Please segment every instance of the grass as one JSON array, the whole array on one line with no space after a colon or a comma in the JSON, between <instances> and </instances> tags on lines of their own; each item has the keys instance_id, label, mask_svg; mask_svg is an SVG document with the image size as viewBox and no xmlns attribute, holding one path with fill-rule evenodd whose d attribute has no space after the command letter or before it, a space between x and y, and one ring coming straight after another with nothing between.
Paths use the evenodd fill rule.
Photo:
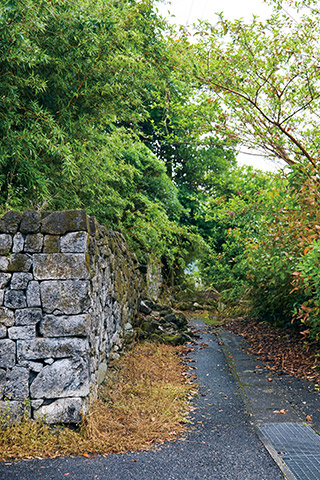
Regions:
<instances>
[{"instance_id":1,"label":"grass","mask_svg":"<svg viewBox=\"0 0 320 480\"><path fill-rule=\"evenodd\" d=\"M217 326L222 324L224 320L222 316L218 314L218 315L208 311L199 311L195 312L192 312L192 315L202 320L205 324Z\"/></svg>"},{"instance_id":2,"label":"grass","mask_svg":"<svg viewBox=\"0 0 320 480\"><path fill-rule=\"evenodd\" d=\"M186 427L189 401L197 391L191 381L181 357L184 348L145 343L136 345L134 350L124 355L120 361L113 366L108 377L108 382L101 386L98 398L91 406L82 423L77 430L71 429L66 426L50 427L43 421L36 421L25 418L21 423L0 428L0 459L5 460L12 458L18 459L54 457L62 455L85 455L119 453L149 449L156 443L176 439Z\"/></svg>"}]
</instances>

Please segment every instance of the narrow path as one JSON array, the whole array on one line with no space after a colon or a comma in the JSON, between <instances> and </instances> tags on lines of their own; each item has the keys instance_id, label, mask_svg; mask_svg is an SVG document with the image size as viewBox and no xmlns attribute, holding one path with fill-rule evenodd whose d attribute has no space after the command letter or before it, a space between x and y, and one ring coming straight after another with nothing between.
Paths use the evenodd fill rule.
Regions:
<instances>
[{"instance_id":1,"label":"narrow path","mask_svg":"<svg viewBox=\"0 0 320 480\"><path fill-rule=\"evenodd\" d=\"M232 333L222 330L217 330L218 334L224 347L225 356L230 365L232 370L240 385L244 400L256 424L260 437L268 450L289 480L320 480L320 436L315 432L320 430L319 419L320 396L319 391L315 389L312 383L289 375L282 375L278 373L271 373L255 355L247 353L248 346L242 338Z\"/></svg>"},{"instance_id":2,"label":"narrow path","mask_svg":"<svg viewBox=\"0 0 320 480\"><path fill-rule=\"evenodd\" d=\"M283 480L283 475L259 439L251 423L233 375L226 362L221 341L199 322L195 322L195 326L201 331L201 337L190 357L194 362L190 363L197 375L197 381L200 386L199 396L195 402L196 409L192 415L193 425L185 437L175 442L164 444L153 451L91 458L63 458L15 462L11 465L0 464L0 480L64 480L189 480Z\"/></svg>"}]
</instances>

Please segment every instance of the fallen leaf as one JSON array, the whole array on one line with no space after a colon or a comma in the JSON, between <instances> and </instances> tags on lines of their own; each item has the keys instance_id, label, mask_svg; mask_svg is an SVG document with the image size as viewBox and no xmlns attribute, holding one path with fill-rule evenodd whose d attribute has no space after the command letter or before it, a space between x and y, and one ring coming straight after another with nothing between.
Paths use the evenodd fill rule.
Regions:
<instances>
[{"instance_id":1,"label":"fallen leaf","mask_svg":"<svg viewBox=\"0 0 320 480\"><path fill-rule=\"evenodd\" d=\"M285 412L286 414L285 409L281 409L279 413L281 414L285 414Z\"/></svg>"},{"instance_id":2,"label":"fallen leaf","mask_svg":"<svg viewBox=\"0 0 320 480\"><path fill-rule=\"evenodd\" d=\"M312 421L312 417L309 415L306 416L306 421L311 422Z\"/></svg>"},{"instance_id":3,"label":"fallen leaf","mask_svg":"<svg viewBox=\"0 0 320 480\"><path fill-rule=\"evenodd\" d=\"M270 376L267 380L270 382L274 381L273 380Z\"/></svg>"}]
</instances>

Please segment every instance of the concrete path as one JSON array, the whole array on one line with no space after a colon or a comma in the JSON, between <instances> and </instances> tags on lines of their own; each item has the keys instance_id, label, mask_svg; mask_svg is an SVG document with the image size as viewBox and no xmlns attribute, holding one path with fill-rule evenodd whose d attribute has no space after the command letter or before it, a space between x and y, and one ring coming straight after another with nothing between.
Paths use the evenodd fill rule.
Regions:
<instances>
[{"instance_id":1,"label":"concrete path","mask_svg":"<svg viewBox=\"0 0 320 480\"><path fill-rule=\"evenodd\" d=\"M192 415L193 425L185 437L175 442L164 444L153 451L91 458L63 458L14 462L10 464L0 463L0 480L7 480L110 480L249 480L283 480L283 475L257 435L257 430L254 425L241 396L241 391L226 360L224 347L219 339L200 323L195 324L201 332L201 338L190 356L195 361L189 364L194 367L200 389L199 397L195 400L196 409Z\"/></svg>"},{"instance_id":2,"label":"concrete path","mask_svg":"<svg viewBox=\"0 0 320 480\"><path fill-rule=\"evenodd\" d=\"M271 373L261 362L257 356L247 353L248 346L242 338L234 334L220 329L216 331L224 348L225 356L241 389L242 396L254 422L258 433L265 446L286 476L290 480L320 480L320 437L316 432L320 432L320 400L319 389L311 382L280 373Z\"/></svg>"}]
</instances>

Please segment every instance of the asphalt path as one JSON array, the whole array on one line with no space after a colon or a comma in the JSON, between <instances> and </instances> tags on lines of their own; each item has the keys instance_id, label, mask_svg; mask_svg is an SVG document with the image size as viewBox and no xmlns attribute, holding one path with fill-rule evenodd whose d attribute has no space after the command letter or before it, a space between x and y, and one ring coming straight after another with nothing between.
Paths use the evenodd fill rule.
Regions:
<instances>
[{"instance_id":1,"label":"asphalt path","mask_svg":"<svg viewBox=\"0 0 320 480\"><path fill-rule=\"evenodd\" d=\"M89 458L83 457L34 460L0 463L0 480L147 480L279 480L284 478L281 472L268 453L259 439L251 422L233 375L227 364L218 338L201 323L194 322L201 336L190 355L190 365L197 376L196 381L200 387L199 396L194 400L195 409L191 416L192 424L189 430L181 439L158 446L155 450Z\"/></svg>"}]
</instances>

